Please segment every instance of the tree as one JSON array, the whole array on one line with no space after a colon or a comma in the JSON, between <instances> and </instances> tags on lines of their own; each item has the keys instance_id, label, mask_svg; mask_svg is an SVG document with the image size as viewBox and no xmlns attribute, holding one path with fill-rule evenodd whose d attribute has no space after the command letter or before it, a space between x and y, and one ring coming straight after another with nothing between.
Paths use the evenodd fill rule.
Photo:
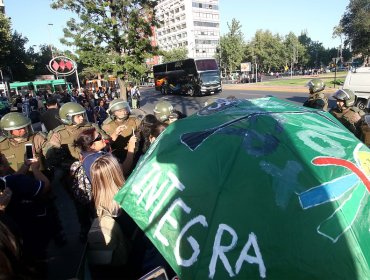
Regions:
<instances>
[{"instance_id":1,"label":"tree","mask_svg":"<svg viewBox=\"0 0 370 280\"><path fill-rule=\"evenodd\" d=\"M286 58L287 56L284 50L284 45L281 38L279 34L274 35L269 31L257 30L254 37L249 44L252 51L252 61L257 63L260 70L264 72L276 71L280 71L287 63Z\"/></svg>"},{"instance_id":2,"label":"tree","mask_svg":"<svg viewBox=\"0 0 370 280\"><path fill-rule=\"evenodd\" d=\"M60 8L71 11L77 15L78 19L72 18L67 22L67 26L64 30L64 38L60 41L68 46L73 45L77 47L76 53L78 54L80 62L94 70L98 73L116 75L120 88L122 98L126 98L125 89L125 81L134 80L138 80L146 70L144 63L149 54L155 54L157 50L151 44L152 28L158 26L158 22L155 18L155 7L158 1L142 0L77 0L73 1L67 0L53 0L52 7L56 9Z\"/></svg>"},{"instance_id":3,"label":"tree","mask_svg":"<svg viewBox=\"0 0 370 280\"><path fill-rule=\"evenodd\" d=\"M298 38L294 33L290 32L285 38L284 43L285 48L285 52L287 64L289 67L293 66L293 68L298 65L303 65L306 61L304 60L306 51L305 47L299 42Z\"/></svg>"},{"instance_id":4,"label":"tree","mask_svg":"<svg viewBox=\"0 0 370 280\"><path fill-rule=\"evenodd\" d=\"M242 25L241 27L240 22L233 18L231 24L227 23L229 31L228 33L220 38L221 53L220 58L221 56L221 64L225 69L225 71L231 73L237 70L244 57L245 45L242 30L241 32Z\"/></svg>"},{"instance_id":5,"label":"tree","mask_svg":"<svg viewBox=\"0 0 370 280\"><path fill-rule=\"evenodd\" d=\"M163 53L163 63L169 62L172 61L187 59L188 55L186 48L176 48L169 51L162 51Z\"/></svg>"},{"instance_id":6,"label":"tree","mask_svg":"<svg viewBox=\"0 0 370 280\"><path fill-rule=\"evenodd\" d=\"M0 13L0 68L6 67L6 60L10 53L11 44L12 40L12 36L11 25L10 21L4 14Z\"/></svg>"},{"instance_id":7,"label":"tree","mask_svg":"<svg viewBox=\"0 0 370 280\"><path fill-rule=\"evenodd\" d=\"M370 26L370 0L350 0L350 2L346 9L346 10L340 21L340 26L341 30L346 37L344 43L347 47L350 45L353 53L355 54L362 55L364 59L364 63L369 64L370 46L370 38L369 34Z\"/></svg>"}]
</instances>

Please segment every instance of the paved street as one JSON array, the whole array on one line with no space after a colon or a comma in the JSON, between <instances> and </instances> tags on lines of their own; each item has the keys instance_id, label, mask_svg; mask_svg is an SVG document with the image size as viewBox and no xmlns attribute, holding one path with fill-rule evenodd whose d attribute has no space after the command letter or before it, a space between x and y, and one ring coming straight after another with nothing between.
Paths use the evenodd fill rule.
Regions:
<instances>
[{"instance_id":1,"label":"paved street","mask_svg":"<svg viewBox=\"0 0 370 280\"><path fill-rule=\"evenodd\" d=\"M308 88L295 86L264 86L253 84L225 84L223 87L223 92L213 96L215 97L225 98L229 96L233 96L244 99L244 98L251 99L269 96L274 96L297 104L302 105L308 96ZM203 107L205 101L212 97L212 96L193 97L189 96L171 95L163 96L159 91L155 91L154 87L141 87L142 98L141 105L143 110L148 113L152 113L155 105L159 100L166 99L178 110L188 115L192 114ZM334 106L334 101L330 100L330 96L335 92L335 89L329 88L324 91L329 98L329 107Z\"/></svg>"}]
</instances>

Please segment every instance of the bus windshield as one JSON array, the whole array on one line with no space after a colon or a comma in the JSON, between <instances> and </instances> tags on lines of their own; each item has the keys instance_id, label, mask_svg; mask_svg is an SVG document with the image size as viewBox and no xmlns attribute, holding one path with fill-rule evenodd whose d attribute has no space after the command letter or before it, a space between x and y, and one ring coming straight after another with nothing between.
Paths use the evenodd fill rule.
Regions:
<instances>
[{"instance_id":1,"label":"bus windshield","mask_svg":"<svg viewBox=\"0 0 370 280\"><path fill-rule=\"evenodd\" d=\"M200 78L203 84L215 84L220 83L220 76L218 71L209 71L201 73L200 74Z\"/></svg>"}]
</instances>

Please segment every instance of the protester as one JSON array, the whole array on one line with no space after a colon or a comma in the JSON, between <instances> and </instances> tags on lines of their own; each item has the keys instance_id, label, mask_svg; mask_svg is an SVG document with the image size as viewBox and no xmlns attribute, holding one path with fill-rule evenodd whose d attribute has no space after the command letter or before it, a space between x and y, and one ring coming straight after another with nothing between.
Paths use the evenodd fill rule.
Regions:
<instances>
[{"instance_id":1,"label":"protester","mask_svg":"<svg viewBox=\"0 0 370 280\"><path fill-rule=\"evenodd\" d=\"M103 123L105 119L106 120L108 116L108 113L105 111L107 110L106 105L106 100L103 98L99 98L97 103L99 104L94 108L94 110L97 122L100 127Z\"/></svg>"},{"instance_id":2,"label":"protester","mask_svg":"<svg viewBox=\"0 0 370 280\"><path fill-rule=\"evenodd\" d=\"M126 240L130 241L133 249L130 252L129 247L121 248L117 243L116 250L126 250L126 253L130 253L128 260L128 265L136 274L135 279L150 271L156 267L161 266L169 267L163 258L145 235L137 226L130 216L115 202L114 197L125 182L121 167L116 159L110 155L103 155L94 161L91 167L92 181L92 190L93 198L98 217L102 218L104 217L113 218L120 228ZM116 223L112 223L113 228ZM117 254L120 252L114 252Z\"/></svg>"},{"instance_id":3,"label":"protester","mask_svg":"<svg viewBox=\"0 0 370 280\"><path fill-rule=\"evenodd\" d=\"M47 193L50 192L50 183L48 179L40 170L40 164L36 158L31 160L25 160L23 165L17 174L4 176L0 178L0 189L6 190L7 187L10 195L10 200L5 209L5 213L18 227L23 241L24 255L26 262L35 266L39 277L45 277L45 265L44 261L46 257L46 252L48 244L53 234L53 219L49 210L47 199ZM3 170L5 157L3 155L0 162L1 170ZM24 175L30 168L33 176Z\"/></svg>"},{"instance_id":4,"label":"protester","mask_svg":"<svg viewBox=\"0 0 370 280\"><path fill-rule=\"evenodd\" d=\"M42 114L40 119L43 126L43 131L48 132L54 129L63 123L61 121L59 118L59 111L57 99L53 96L47 99L46 104L47 111Z\"/></svg>"}]
</instances>

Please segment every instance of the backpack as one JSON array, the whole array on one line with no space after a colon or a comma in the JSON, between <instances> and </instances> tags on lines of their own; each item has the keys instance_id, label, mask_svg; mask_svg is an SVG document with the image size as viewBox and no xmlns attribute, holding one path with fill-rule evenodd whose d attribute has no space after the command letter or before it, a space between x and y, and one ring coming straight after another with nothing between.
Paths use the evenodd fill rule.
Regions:
<instances>
[{"instance_id":1,"label":"backpack","mask_svg":"<svg viewBox=\"0 0 370 280\"><path fill-rule=\"evenodd\" d=\"M88 245L87 254L90 265L103 265L118 266L126 264L131 250L131 244L127 238L124 235L119 225L116 221L107 211L103 211L101 216L94 219L88 234Z\"/></svg>"},{"instance_id":2,"label":"backpack","mask_svg":"<svg viewBox=\"0 0 370 280\"><path fill-rule=\"evenodd\" d=\"M91 201L91 185L90 181L87 176L82 163L78 161L74 163L73 163L71 167L73 181L72 179L72 193L74 198L80 203L84 205L90 203Z\"/></svg>"},{"instance_id":3,"label":"backpack","mask_svg":"<svg viewBox=\"0 0 370 280\"><path fill-rule=\"evenodd\" d=\"M139 91L136 87L135 90L132 96L133 99L139 99L140 95Z\"/></svg>"}]
</instances>

